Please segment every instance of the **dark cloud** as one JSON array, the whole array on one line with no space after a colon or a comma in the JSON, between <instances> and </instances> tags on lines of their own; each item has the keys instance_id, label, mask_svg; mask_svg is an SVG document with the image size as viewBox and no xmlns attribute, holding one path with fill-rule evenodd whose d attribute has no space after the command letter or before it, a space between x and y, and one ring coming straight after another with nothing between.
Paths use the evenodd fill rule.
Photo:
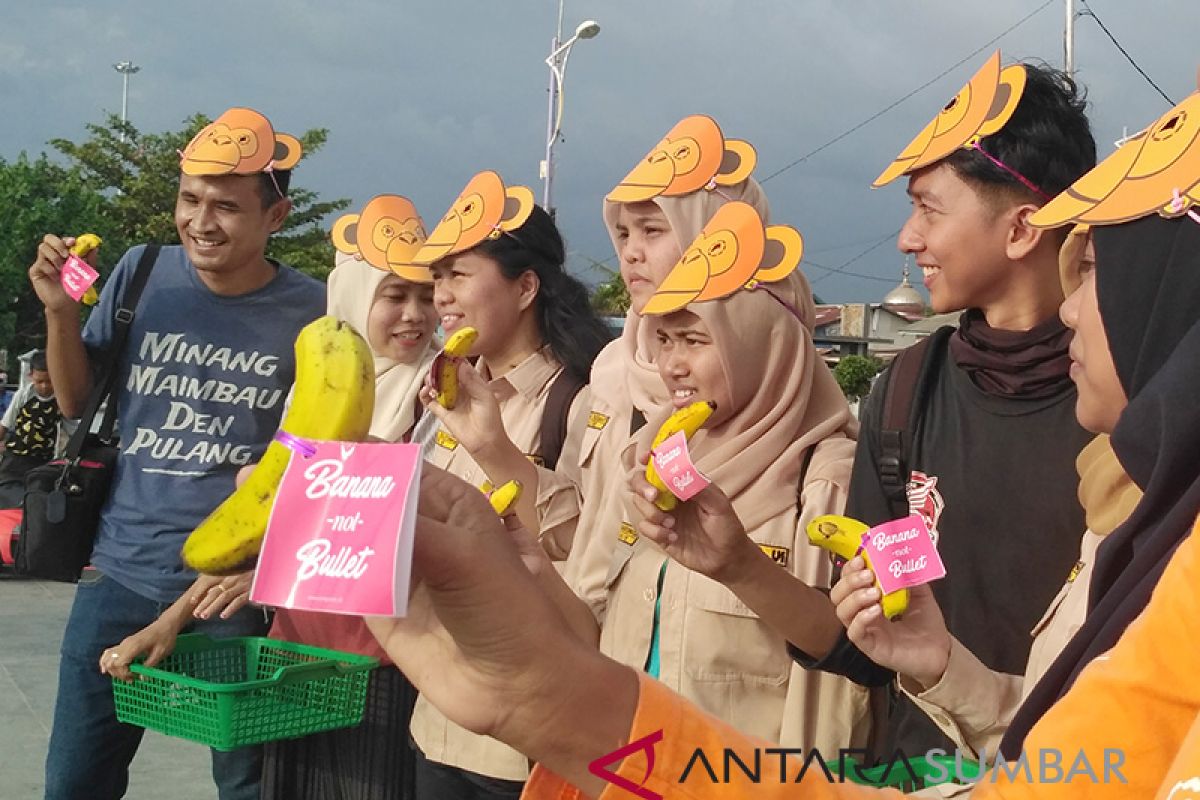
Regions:
<instances>
[{"instance_id":1,"label":"dark cloud","mask_svg":"<svg viewBox=\"0 0 1200 800\"><path fill-rule=\"evenodd\" d=\"M5 98L0 155L40 151L49 138L83 136L83 125L119 108L121 82L110 64L127 57L144 67L131 81L130 116L144 130L170 129L196 110L214 114L233 104L260 107L284 131L328 126L332 134L325 150L300 166L297 179L329 196L347 196L359 203L380 192L407 193L430 220L439 215L468 177L480 168L497 168L510 183L527 182L541 196L537 168L544 149L547 71L545 65L557 9L552 0L386 2L382 0L170 3L128 0L95 0L85 3L10 4L0 36L0 97ZM761 154L757 174L764 177L819 146L929 80L1043 4L1041 0L1001 3L952 1L843 3L830 0L610 0L567 3L566 29L591 16L603 24L599 38L578 44L568 64L563 143L559 144L555 199L577 267L612 256L599 216L600 198L675 120L691 112L712 113L729 135L751 140ZM839 266L901 225L908 207L899 185L872 192L868 183L983 60L985 51L875 121L766 183L775 221L794 224L805 234L808 256L820 265ZM1095 0L1091 5L1136 59L1178 101L1195 86L1189 6L1180 0L1140 4ZM1126 125L1135 130L1165 110L1165 103L1133 70L1090 18L1077 23L1077 67L1094 103L1093 121L1103 154ZM847 268L885 281L835 275L807 266L819 294L830 299L872 299L897 280L901 259L889 241ZM1056 0L997 43L1007 59L1030 58L1061 64L1063 4Z\"/></svg>"}]
</instances>

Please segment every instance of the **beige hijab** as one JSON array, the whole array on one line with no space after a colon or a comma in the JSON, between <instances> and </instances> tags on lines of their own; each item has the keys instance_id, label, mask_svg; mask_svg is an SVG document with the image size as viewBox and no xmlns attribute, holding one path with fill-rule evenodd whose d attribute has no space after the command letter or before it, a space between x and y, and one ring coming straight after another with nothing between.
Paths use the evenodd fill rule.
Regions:
<instances>
[{"instance_id":1,"label":"beige hijab","mask_svg":"<svg viewBox=\"0 0 1200 800\"><path fill-rule=\"evenodd\" d=\"M627 314L622 336L602 351L593 364L590 387L593 400L598 400L613 409L622 408L631 399L634 407L649 415L668 404L665 388L653 361L656 346L653 329L642 324L642 316L631 309ZM710 191L702 190L678 197L658 197L653 200L663 211L682 252L690 245L716 211L727 202L739 200L749 203L758 211L764 222L768 222L769 208L766 197L759 184L751 177L739 184ZM620 204L604 200L603 217L615 250L618 246L616 222Z\"/></svg>"},{"instance_id":2,"label":"beige hijab","mask_svg":"<svg viewBox=\"0 0 1200 800\"><path fill-rule=\"evenodd\" d=\"M690 304L687 308L706 323L720 357L737 412L717 428L696 433L690 448L697 467L729 496L748 531L796 506L799 483L807 451L829 438L855 439L859 428L835 379L816 351L810 334L814 312L811 290L804 276L797 269L788 280L751 290L742 290L720 300ZM636 436L636 455L644 454L669 411L662 410ZM628 469L635 469L632 458L635 447L625 452ZM646 318L644 326L653 337L654 318ZM822 471L815 458L810 468L810 477ZM799 311L799 319L784 303Z\"/></svg>"},{"instance_id":3,"label":"beige hijab","mask_svg":"<svg viewBox=\"0 0 1200 800\"><path fill-rule=\"evenodd\" d=\"M438 349L432 340L430 346L415 364L404 364L376 354L374 359L376 379L375 408L369 435L388 442L399 441L412 426L416 417L417 395L429 365ZM390 273L377 269L351 255L338 252L336 258L336 264L327 281L327 313L349 323L366 338L368 315L380 286Z\"/></svg>"}]
</instances>

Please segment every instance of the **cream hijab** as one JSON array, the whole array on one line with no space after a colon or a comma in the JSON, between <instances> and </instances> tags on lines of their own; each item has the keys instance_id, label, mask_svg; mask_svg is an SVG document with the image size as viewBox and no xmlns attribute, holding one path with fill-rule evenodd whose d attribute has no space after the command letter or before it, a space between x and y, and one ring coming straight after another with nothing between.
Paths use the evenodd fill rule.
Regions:
<instances>
[{"instance_id":1,"label":"cream hijab","mask_svg":"<svg viewBox=\"0 0 1200 800\"><path fill-rule=\"evenodd\" d=\"M859 428L831 372L817 354L811 334L814 309L810 287L799 269L786 280L752 290L740 290L724 299L690 304L687 308L705 323L717 348L735 408L734 415L713 430L703 429L694 436L690 447L696 466L728 495L747 530L752 530L796 506L799 483L807 451L828 439L854 440ZM635 469L632 456L646 453L668 410L661 410L636 436L636 447L625 450L626 468ZM825 467L815 455L809 467L810 478L822 475ZM642 326L652 338L657 328L654 317L647 317ZM843 458L845 448L835 448L838 457Z\"/></svg>"},{"instance_id":2,"label":"cream hijab","mask_svg":"<svg viewBox=\"0 0 1200 800\"><path fill-rule=\"evenodd\" d=\"M416 417L417 395L429 366L437 351L436 341L431 340L430 346L416 363L406 365L375 353L374 361L376 378L375 408L369 433L372 437L391 442L399 441L412 426ZM353 256L337 252L334 270L330 273L327 284L327 313L349 323L366 338L369 312L381 284L391 273L380 270Z\"/></svg>"},{"instance_id":3,"label":"cream hijab","mask_svg":"<svg viewBox=\"0 0 1200 800\"><path fill-rule=\"evenodd\" d=\"M604 349L593 364L590 386L593 401L599 401L612 409L621 409L631 400L635 408L649 415L668 404L666 391L653 360L657 348L653 327L644 326L642 316L631 309L627 314L622 336ZM682 252L687 249L716 211L727 202L739 200L749 203L757 210L764 223L768 223L769 209L765 193L752 177L738 184L710 191L701 190L677 197L657 197L652 200L663 210ZM605 200L603 211L604 221L615 249L619 252L616 225L620 204Z\"/></svg>"}]
</instances>

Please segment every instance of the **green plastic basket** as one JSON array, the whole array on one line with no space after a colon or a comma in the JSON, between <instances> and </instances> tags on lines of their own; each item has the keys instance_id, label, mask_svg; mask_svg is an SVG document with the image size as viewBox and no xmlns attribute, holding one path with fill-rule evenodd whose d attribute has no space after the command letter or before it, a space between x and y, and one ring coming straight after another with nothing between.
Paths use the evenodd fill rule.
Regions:
<instances>
[{"instance_id":1,"label":"green plastic basket","mask_svg":"<svg viewBox=\"0 0 1200 800\"><path fill-rule=\"evenodd\" d=\"M957 776L955 756L923 756L900 761L886 762L870 768L859 768L853 759L846 758L843 773L846 781L869 786L895 788L905 792L911 792L955 780ZM965 779L974 780L978 778L981 770L977 762L962 758L959 767ZM838 761L826 763L834 777L838 774ZM935 774L940 780L930 780Z\"/></svg>"},{"instance_id":2,"label":"green plastic basket","mask_svg":"<svg viewBox=\"0 0 1200 800\"><path fill-rule=\"evenodd\" d=\"M379 662L374 658L261 637L213 639L201 633L179 636L173 653L154 668L135 662L130 668L136 677L131 681L113 680L116 713L119 720L224 750L360 724L363 715L369 673Z\"/></svg>"}]
</instances>

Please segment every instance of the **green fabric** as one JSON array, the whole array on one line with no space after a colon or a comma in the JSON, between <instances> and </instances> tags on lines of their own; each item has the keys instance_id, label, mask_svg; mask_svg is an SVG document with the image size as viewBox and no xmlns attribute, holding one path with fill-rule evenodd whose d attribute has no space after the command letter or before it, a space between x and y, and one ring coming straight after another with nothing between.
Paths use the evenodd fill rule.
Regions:
<instances>
[{"instance_id":1,"label":"green fabric","mask_svg":"<svg viewBox=\"0 0 1200 800\"><path fill-rule=\"evenodd\" d=\"M662 590L668 561L664 561L660 569L657 581L657 588L650 651L645 668L645 672L655 679L659 679L660 667L660 658L659 641L661 604Z\"/></svg>"}]
</instances>

